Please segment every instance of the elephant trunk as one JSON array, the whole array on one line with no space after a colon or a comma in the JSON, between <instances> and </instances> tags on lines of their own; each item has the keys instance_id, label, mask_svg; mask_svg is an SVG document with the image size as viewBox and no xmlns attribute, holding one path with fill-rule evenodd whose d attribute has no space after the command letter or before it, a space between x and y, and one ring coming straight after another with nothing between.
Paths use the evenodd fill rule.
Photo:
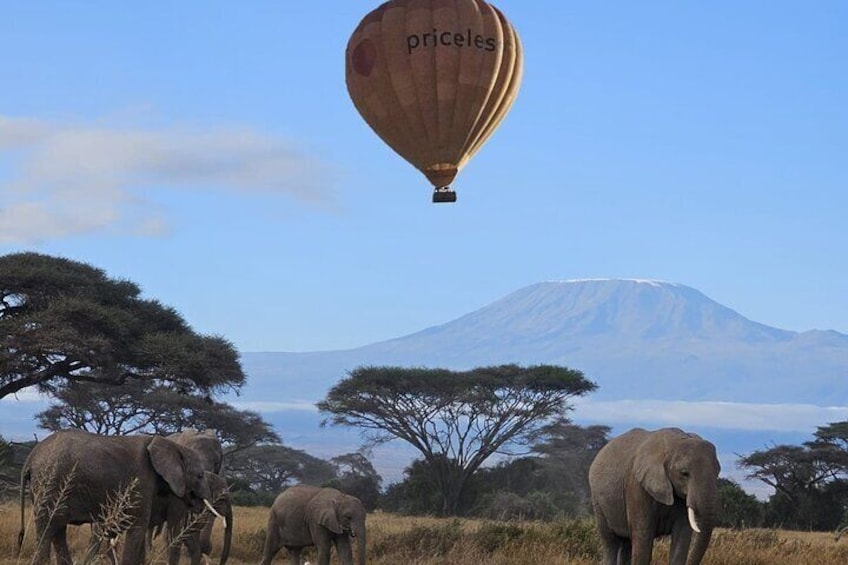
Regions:
<instances>
[{"instance_id":1,"label":"elephant trunk","mask_svg":"<svg viewBox=\"0 0 848 565\"><path fill-rule=\"evenodd\" d=\"M360 530L356 534L356 557L358 565L367 565L366 538L366 533L364 525L356 529Z\"/></svg>"},{"instance_id":2,"label":"elephant trunk","mask_svg":"<svg viewBox=\"0 0 848 565\"><path fill-rule=\"evenodd\" d=\"M710 527L702 527L702 532L695 534L688 561L688 565L700 565L710 542L713 529Z\"/></svg>"},{"instance_id":3,"label":"elephant trunk","mask_svg":"<svg viewBox=\"0 0 848 565\"><path fill-rule=\"evenodd\" d=\"M695 498L690 496L687 501L687 510L691 527L695 533L688 561L688 565L699 565L701 562L707 550L716 521L715 493L705 495Z\"/></svg>"},{"instance_id":4,"label":"elephant trunk","mask_svg":"<svg viewBox=\"0 0 848 565\"><path fill-rule=\"evenodd\" d=\"M228 559L231 547L233 529L232 506L228 499L227 501L224 510L225 529L223 546L219 565L225 565Z\"/></svg>"}]
</instances>

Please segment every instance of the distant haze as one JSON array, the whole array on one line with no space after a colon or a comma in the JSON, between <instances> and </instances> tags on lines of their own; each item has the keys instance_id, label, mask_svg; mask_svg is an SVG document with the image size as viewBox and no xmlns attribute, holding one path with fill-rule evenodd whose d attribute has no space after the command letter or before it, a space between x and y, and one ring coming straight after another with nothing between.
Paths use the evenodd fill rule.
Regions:
<instances>
[{"instance_id":1,"label":"distant haze","mask_svg":"<svg viewBox=\"0 0 848 565\"><path fill-rule=\"evenodd\" d=\"M634 279L584 279L541 282L518 290L486 306L454 320L405 336L349 350L298 353L246 352L241 357L249 382L240 396L229 399L237 405L259 411L274 423L286 443L326 456L357 450L359 439L354 431L320 429L315 403L349 371L360 365L436 366L455 369L505 363L563 365L580 370L600 386L596 392L576 401L572 418L579 423L609 423L616 433L637 425L646 427L677 426L701 433L717 444L726 474L739 476L734 464L737 453L749 452L772 443L799 443L810 438L816 426L848 418L848 336L834 331L795 332L759 324L716 302L691 287L669 282ZM399 446L379 450L377 466L389 479L397 479L414 453Z\"/></svg>"}]
</instances>

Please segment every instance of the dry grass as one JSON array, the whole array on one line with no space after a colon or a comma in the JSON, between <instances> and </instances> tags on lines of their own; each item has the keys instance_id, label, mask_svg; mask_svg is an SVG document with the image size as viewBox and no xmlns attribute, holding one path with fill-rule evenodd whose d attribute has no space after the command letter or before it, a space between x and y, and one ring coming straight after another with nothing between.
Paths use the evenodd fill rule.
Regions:
<instances>
[{"instance_id":1,"label":"dry grass","mask_svg":"<svg viewBox=\"0 0 848 565\"><path fill-rule=\"evenodd\" d=\"M551 523L496 523L483 521L401 517L388 514L376 513L368 517L370 563L374 565L506 565L532 563L559 565L586 565L598 563L598 543L591 522L570 521ZM716 531L705 565L843 565L848 563L848 538L835 542L833 534L760 530L734 531ZM259 562L261 556L268 510L264 508L239 508L234 509L235 530L230 562L235 565ZM30 564L33 551L32 535L28 537L21 560L14 559L15 543L19 526L19 510L16 503L0 506L0 565ZM87 547L90 531L89 526L69 527L69 542L76 559L81 559ZM658 543L655 549L654 564L664 563L667 558L668 543ZM219 520L213 538L215 560L220 553L223 532ZM275 563L286 564L285 549L275 558ZM314 562L314 552L305 556ZM151 555L164 555L154 550ZM156 562L162 562L164 557L157 557ZM33 528L30 516L28 528Z\"/></svg>"}]
</instances>

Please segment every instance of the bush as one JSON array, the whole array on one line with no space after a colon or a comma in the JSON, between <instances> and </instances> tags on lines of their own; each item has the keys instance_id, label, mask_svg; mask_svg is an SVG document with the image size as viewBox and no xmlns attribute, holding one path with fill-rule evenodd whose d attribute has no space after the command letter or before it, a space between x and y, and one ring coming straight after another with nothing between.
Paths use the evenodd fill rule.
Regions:
<instances>
[{"instance_id":1,"label":"bush","mask_svg":"<svg viewBox=\"0 0 848 565\"><path fill-rule=\"evenodd\" d=\"M481 514L485 518L502 521L513 520L523 520L532 518L532 504L524 498L512 492L499 492L491 496L486 504Z\"/></svg>"},{"instance_id":2,"label":"bush","mask_svg":"<svg viewBox=\"0 0 848 565\"><path fill-rule=\"evenodd\" d=\"M235 491L230 493L230 496L233 506L242 506L253 507L258 506L271 507L276 497L274 493L246 491Z\"/></svg>"},{"instance_id":3,"label":"bush","mask_svg":"<svg viewBox=\"0 0 848 565\"><path fill-rule=\"evenodd\" d=\"M594 522L589 519L561 519L551 524L550 531L552 535L561 546L564 553L572 558L585 558L597 560L601 559L601 545Z\"/></svg>"}]
</instances>

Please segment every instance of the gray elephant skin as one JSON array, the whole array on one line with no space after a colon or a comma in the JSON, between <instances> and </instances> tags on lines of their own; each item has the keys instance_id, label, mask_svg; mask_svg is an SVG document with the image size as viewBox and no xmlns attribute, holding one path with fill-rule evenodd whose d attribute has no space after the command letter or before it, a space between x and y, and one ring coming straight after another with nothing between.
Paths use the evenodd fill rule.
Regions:
<instances>
[{"instance_id":1,"label":"gray elephant skin","mask_svg":"<svg viewBox=\"0 0 848 565\"><path fill-rule=\"evenodd\" d=\"M24 512L26 485L31 484L35 514L36 539L40 541L34 563L49 563L51 544L56 553L59 565L71 565L72 561L66 538L67 525L90 524L97 525L102 519L104 506L110 505L117 495L134 484L132 495L133 504L126 508L126 537L121 559L122 565L142 565L145 560L147 531L156 498L173 494L195 511L199 511L212 495L197 453L164 438L149 436L101 436L78 430L67 430L54 433L41 442L31 451L22 469L20 498L21 508L21 540L24 533ZM103 531L105 537L114 537L118 532Z\"/></svg>"},{"instance_id":2,"label":"gray elephant skin","mask_svg":"<svg viewBox=\"0 0 848 565\"><path fill-rule=\"evenodd\" d=\"M288 488L278 496L272 506L269 516L262 565L270 565L274 556L283 546L288 549L291 565L300 565L301 550L305 547L314 545L318 551L317 565L329 565L331 546L335 547L342 565L352 565L354 561L351 539L357 542L357 562L361 565L366 565L366 532L365 528L366 512L359 499L332 488L323 488L301 485Z\"/></svg>"},{"instance_id":3,"label":"gray elephant skin","mask_svg":"<svg viewBox=\"0 0 848 565\"><path fill-rule=\"evenodd\" d=\"M155 530L161 530L167 522L167 540L169 551L169 565L178 565L180 558L180 544L185 545L191 558L192 565L198 565L210 555L212 547L211 536L215 517L207 512L198 517L179 497L169 494L158 499L154 507L150 526ZM169 435L167 439L195 452L198 456L210 487L213 507L224 518L225 526L223 546L219 564L225 565L229 556L233 531L233 515L228 486L221 472L223 465L223 449L214 432L210 430L200 432L194 429L187 429L181 432Z\"/></svg>"},{"instance_id":4,"label":"gray elephant skin","mask_svg":"<svg viewBox=\"0 0 848 565\"><path fill-rule=\"evenodd\" d=\"M671 534L670 565L700 564L709 544L716 517L717 493L717 480L720 470L714 445L695 434L687 433L677 428L666 428L654 431L635 428L613 439L600 450L590 467L589 478L594 513L604 549L604 565L650 565L654 538ZM695 532L691 555L689 550Z\"/></svg>"}]
</instances>

